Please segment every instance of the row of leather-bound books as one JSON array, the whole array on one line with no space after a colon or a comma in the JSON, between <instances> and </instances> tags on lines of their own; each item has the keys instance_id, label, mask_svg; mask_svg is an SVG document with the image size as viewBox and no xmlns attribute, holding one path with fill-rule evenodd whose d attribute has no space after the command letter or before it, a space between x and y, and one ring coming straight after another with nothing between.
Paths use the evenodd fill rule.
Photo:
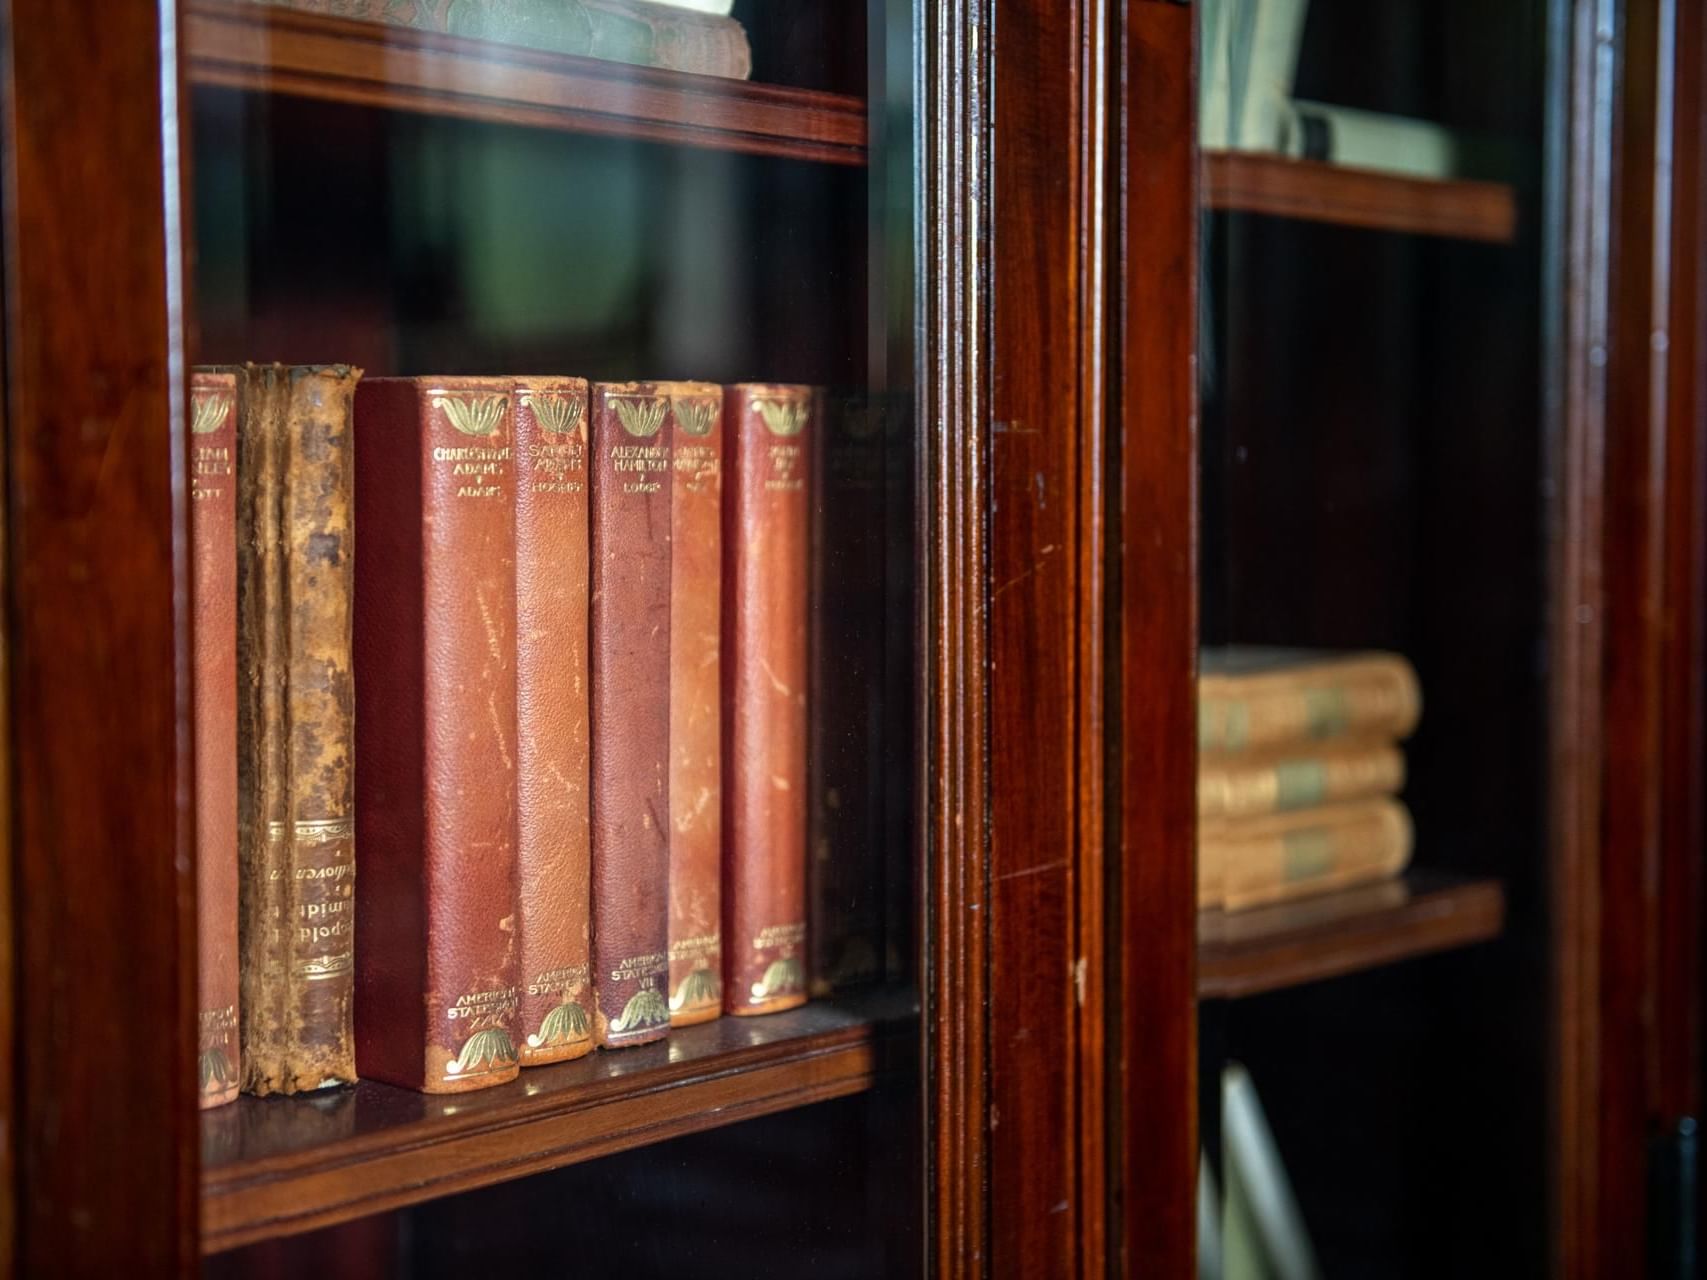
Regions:
<instances>
[{"instance_id":1,"label":"row of leather-bound books","mask_svg":"<svg viewBox=\"0 0 1707 1280\"><path fill-rule=\"evenodd\" d=\"M1242 910L1396 877L1410 861L1413 843L1412 819L1398 795L1405 781L1405 759L1399 743L1413 732L1421 712L1420 686L1411 664L1397 653L1311 651L1236 647L1204 652L1199 675L1198 902L1200 909Z\"/></svg>"},{"instance_id":2,"label":"row of leather-bound books","mask_svg":"<svg viewBox=\"0 0 1707 1280\"><path fill-rule=\"evenodd\" d=\"M247 366L198 369L192 382L190 438L196 627L196 743L200 949L200 1088L203 1105L371 1078L434 1093L499 1085L523 1068L656 1040L687 1023L790 1009L830 983L829 947L859 954L841 977L871 977L872 932L808 902L809 647L822 394L806 386L685 382L593 384L571 377L370 378L347 366ZM809 914L823 936L808 948Z\"/></svg>"}]
</instances>

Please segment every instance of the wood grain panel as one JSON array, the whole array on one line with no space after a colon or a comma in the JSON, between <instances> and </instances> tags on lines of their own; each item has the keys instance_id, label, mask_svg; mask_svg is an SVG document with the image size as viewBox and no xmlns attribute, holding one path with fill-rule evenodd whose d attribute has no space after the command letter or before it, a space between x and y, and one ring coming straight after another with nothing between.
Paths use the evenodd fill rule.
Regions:
<instances>
[{"instance_id":1,"label":"wood grain panel","mask_svg":"<svg viewBox=\"0 0 1707 1280\"><path fill-rule=\"evenodd\" d=\"M1044 0L999 0L996 6L995 102L989 501L991 510L988 613L991 675L990 765L990 908L991 1233L994 1276L1073 1275L1082 1205L1078 1192L1076 1008L1078 831L1077 630L1081 431L1087 392L1080 384L1081 244L1082 15L1092 5Z\"/></svg>"},{"instance_id":2,"label":"wood grain panel","mask_svg":"<svg viewBox=\"0 0 1707 1280\"><path fill-rule=\"evenodd\" d=\"M1111 1031L1115 1101L1111 1111L1118 1274L1132 1276L1191 1275L1195 1246L1197 1038L1195 992L1196 645L1197 641L1195 344L1197 288L1192 9L1169 4L1135 3L1127 7L1124 60L1116 92L1124 113L1116 286L1118 391L1112 412L1116 525L1110 536L1119 671L1111 689L1114 752L1110 770L1119 794L1110 798L1117 873L1111 917L1120 948L1113 1003L1120 1021Z\"/></svg>"},{"instance_id":3,"label":"wood grain panel","mask_svg":"<svg viewBox=\"0 0 1707 1280\"><path fill-rule=\"evenodd\" d=\"M170 47L172 6L132 0L12 0L6 10L5 195L7 563L11 757L16 785L12 832L19 914L15 1141L19 1184L18 1268L21 1275L179 1274L195 1260L194 919L189 771L183 356L179 328L175 65L162 74L161 47Z\"/></svg>"}]
</instances>

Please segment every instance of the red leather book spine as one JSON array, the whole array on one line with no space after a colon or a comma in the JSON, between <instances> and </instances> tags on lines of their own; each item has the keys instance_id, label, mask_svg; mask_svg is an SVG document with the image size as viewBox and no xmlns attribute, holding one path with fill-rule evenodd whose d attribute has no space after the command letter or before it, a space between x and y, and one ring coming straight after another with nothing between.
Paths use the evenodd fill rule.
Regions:
<instances>
[{"instance_id":1,"label":"red leather book spine","mask_svg":"<svg viewBox=\"0 0 1707 1280\"><path fill-rule=\"evenodd\" d=\"M667 401L652 384L628 383L593 387L589 468L591 489L592 885L595 1038L602 1047L622 1047L658 1039L668 1033L668 921L670 542L671 481Z\"/></svg>"},{"instance_id":2,"label":"red leather book spine","mask_svg":"<svg viewBox=\"0 0 1707 1280\"><path fill-rule=\"evenodd\" d=\"M721 1014L721 790L720 641L722 388L714 384L678 383L659 386L671 403L671 463L672 467L670 699L669 976L671 1026L682 1026L711 1020Z\"/></svg>"},{"instance_id":3,"label":"red leather book spine","mask_svg":"<svg viewBox=\"0 0 1707 1280\"><path fill-rule=\"evenodd\" d=\"M239 992L238 935L236 637L236 502L235 483L237 374L229 370L197 370L192 377L190 439L192 578L195 612L194 643L195 786L197 851L198 961L198 1074L200 1106L213 1107L236 1099L240 1058L237 1009Z\"/></svg>"},{"instance_id":4,"label":"red leather book spine","mask_svg":"<svg viewBox=\"0 0 1707 1280\"><path fill-rule=\"evenodd\" d=\"M810 452L814 436L811 388L750 384L725 389L724 665L725 707L724 1008L735 1015L768 1013L797 1006L806 1000L807 638Z\"/></svg>"},{"instance_id":5,"label":"red leather book spine","mask_svg":"<svg viewBox=\"0 0 1707 1280\"><path fill-rule=\"evenodd\" d=\"M463 1092L508 1081L518 1074L518 971L514 842L516 766L513 384L505 378L374 379L361 384L356 400L357 520L364 540L356 577L357 776L362 789L356 815L363 884L357 915L357 1061L362 1075L433 1093Z\"/></svg>"},{"instance_id":6,"label":"red leather book spine","mask_svg":"<svg viewBox=\"0 0 1707 1280\"><path fill-rule=\"evenodd\" d=\"M520 379L515 388L516 518L517 850L517 933L520 961L520 1062L525 1067L580 1057L593 1048L590 955L589 776L587 384L584 379Z\"/></svg>"}]
</instances>

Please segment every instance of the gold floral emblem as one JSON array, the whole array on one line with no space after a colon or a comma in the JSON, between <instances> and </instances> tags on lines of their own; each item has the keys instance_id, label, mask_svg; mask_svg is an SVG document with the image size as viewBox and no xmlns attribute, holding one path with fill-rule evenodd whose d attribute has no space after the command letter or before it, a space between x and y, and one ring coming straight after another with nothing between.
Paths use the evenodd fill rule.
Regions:
<instances>
[{"instance_id":1,"label":"gold floral emblem","mask_svg":"<svg viewBox=\"0 0 1707 1280\"><path fill-rule=\"evenodd\" d=\"M717 418L717 404L715 400L699 398L672 398L671 404L678 423L686 434L698 437L708 435Z\"/></svg>"},{"instance_id":2,"label":"gold floral emblem","mask_svg":"<svg viewBox=\"0 0 1707 1280\"><path fill-rule=\"evenodd\" d=\"M488 437L494 434L508 407L507 397L500 395L460 397L448 395L437 395L432 398L433 407L441 409L454 428L463 434L475 437Z\"/></svg>"},{"instance_id":3,"label":"gold floral emblem","mask_svg":"<svg viewBox=\"0 0 1707 1280\"><path fill-rule=\"evenodd\" d=\"M583 413L583 403L580 399L547 393L523 392L523 399L532 409L541 428L548 434L561 435L576 433L580 429Z\"/></svg>"},{"instance_id":4,"label":"gold floral emblem","mask_svg":"<svg viewBox=\"0 0 1707 1280\"><path fill-rule=\"evenodd\" d=\"M772 434L783 436L797 436L806 425L808 418L808 408L806 404L793 400L763 400L757 399L752 402Z\"/></svg>"},{"instance_id":5,"label":"gold floral emblem","mask_svg":"<svg viewBox=\"0 0 1707 1280\"><path fill-rule=\"evenodd\" d=\"M209 434L219 429L223 424L231 409L231 398L223 394L211 394L193 398L193 409L191 425L192 434L198 435Z\"/></svg>"},{"instance_id":6,"label":"gold floral emblem","mask_svg":"<svg viewBox=\"0 0 1707 1280\"><path fill-rule=\"evenodd\" d=\"M615 411L624 428L630 435L640 438L651 437L657 433L664 419L666 407L663 401L649 398L613 399Z\"/></svg>"}]
</instances>

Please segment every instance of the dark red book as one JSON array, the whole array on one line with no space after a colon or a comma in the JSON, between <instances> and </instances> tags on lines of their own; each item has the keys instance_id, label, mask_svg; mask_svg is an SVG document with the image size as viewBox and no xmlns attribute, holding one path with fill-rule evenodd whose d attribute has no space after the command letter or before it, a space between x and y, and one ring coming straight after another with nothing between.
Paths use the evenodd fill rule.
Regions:
<instances>
[{"instance_id":1,"label":"dark red book","mask_svg":"<svg viewBox=\"0 0 1707 1280\"><path fill-rule=\"evenodd\" d=\"M356 1063L361 1075L429 1092L460 1092L512 1080L519 1072L515 853L516 797L515 542L512 380L488 378L364 380L356 398L357 519L363 547L357 561L355 610L357 834L362 880L356 931Z\"/></svg>"},{"instance_id":2,"label":"dark red book","mask_svg":"<svg viewBox=\"0 0 1707 1280\"><path fill-rule=\"evenodd\" d=\"M577 378L520 379L515 386L517 677L517 941L520 958L520 1061L528 1067L579 1057L593 1049L590 910L588 578L587 382Z\"/></svg>"},{"instance_id":3,"label":"dark red book","mask_svg":"<svg viewBox=\"0 0 1707 1280\"><path fill-rule=\"evenodd\" d=\"M595 385L592 395L589 473L591 489L592 888L595 1037L600 1046L623 1047L658 1039L668 1032L669 776L671 430L669 397L652 383Z\"/></svg>"},{"instance_id":4,"label":"dark red book","mask_svg":"<svg viewBox=\"0 0 1707 1280\"><path fill-rule=\"evenodd\" d=\"M745 384L726 388L723 611L725 715L723 934L725 1010L737 1014L759 1014L795 1007L806 1000L806 902L809 496L814 429L813 390L809 387Z\"/></svg>"},{"instance_id":5,"label":"dark red book","mask_svg":"<svg viewBox=\"0 0 1707 1280\"><path fill-rule=\"evenodd\" d=\"M194 602L194 683L198 946L198 1074L200 1106L209 1107L234 1101L239 1091L237 773L236 491L235 480L238 374L230 369L198 369L192 375L190 437L192 587Z\"/></svg>"},{"instance_id":6,"label":"dark red book","mask_svg":"<svg viewBox=\"0 0 1707 1280\"><path fill-rule=\"evenodd\" d=\"M661 384L671 403L672 515L671 519L670 856L669 977L671 1024L680 1027L713 1019L722 1014L721 925L721 703L720 668L722 387L705 383Z\"/></svg>"}]
</instances>

